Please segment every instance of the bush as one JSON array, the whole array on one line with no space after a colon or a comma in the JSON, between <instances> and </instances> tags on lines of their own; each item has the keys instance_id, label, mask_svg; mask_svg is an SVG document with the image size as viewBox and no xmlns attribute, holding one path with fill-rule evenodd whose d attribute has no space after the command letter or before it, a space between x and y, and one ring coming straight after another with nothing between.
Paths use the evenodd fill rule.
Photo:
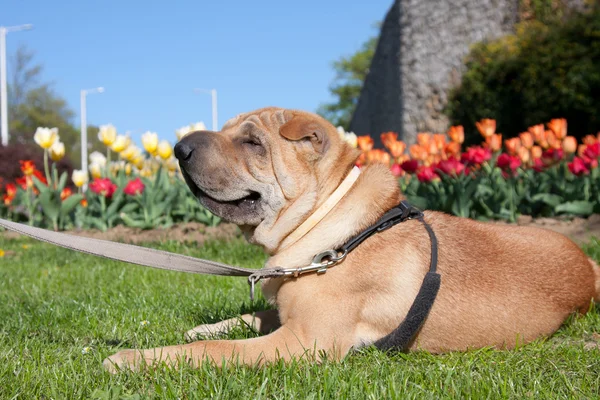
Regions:
<instances>
[{"instance_id":1,"label":"bush","mask_svg":"<svg viewBox=\"0 0 600 400\"><path fill-rule=\"evenodd\" d=\"M527 21L518 25L515 34L506 36L496 41L475 45L466 60L466 71L463 76L461 86L452 91L446 111L453 124L466 126L466 144L475 144L478 140L474 123L483 118L492 118L498 120L498 131L516 134L537 123L559 117L569 119L571 134L578 138L600 131L600 36L600 6L588 12L574 15L562 23L544 24L538 21Z\"/></svg>"},{"instance_id":2,"label":"bush","mask_svg":"<svg viewBox=\"0 0 600 400\"><path fill-rule=\"evenodd\" d=\"M19 160L32 160L38 170L43 170L43 154L36 145L16 144L11 144L7 146L0 146L0 182L9 183L22 176L22 172L20 168ZM64 171L70 176L72 172L73 168L70 158L66 157L56 163L58 171L61 175ZM0 183L0 191L2 186Z\"/></svg>"}]
</instances>

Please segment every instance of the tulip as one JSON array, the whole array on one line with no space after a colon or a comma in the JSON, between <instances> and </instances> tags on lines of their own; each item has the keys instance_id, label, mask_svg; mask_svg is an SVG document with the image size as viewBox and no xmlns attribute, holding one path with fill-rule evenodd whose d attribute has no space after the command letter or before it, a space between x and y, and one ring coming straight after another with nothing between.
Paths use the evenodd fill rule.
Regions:
<instances>
[{"instance_id":1,"label":"tulip","mask_svg":"<svg viewBox=\"0 0 600 400\"><path fill-rule=\"evenodd\" d=\"M389 145L397 141L397 138L398 134L394 132L385 132L387 133L382 133L380 136L382 142L385 147L389 149Z\"/></svg>"},{"instance_id":2,"label":"tulip","mask_svg":"<svg viewBox=\"0 0 600 400\"><path fill-rule=\"evenodd\" d=\"M9 206L12 202L16 196L17 192L17 188L16 185L12 184L7 184L5 188L6 193L3 197L3 199L5 206Z\"/></svg>"},{"instance_id":3,"label":"tulip","mask_svg":"<svg viewBox=\"0 0 600 400\"><path fill-rule=\"evenodd\" d=\"M146 167L145 167L140 170L139 175L143 177L151 177L152 175L153 174L151 169Z\"/></svg>"},{"instance_id":4,"label":"tulip","mask_svg":"<svg viewBox=\"0 0 600 400\"><path fill-rule=\"evenodd\" d=\"M97 194L101 195L108 198L111 198L115 191L116 191L117 187L109 178L105 178L101 179L97 178L89 185L90 190Z\"/></svg>"},{"instance_id":5,"label":"tulip","mask_svg":"<svg viewBox=\"0 0 600 400\"><path fill-rule=\"evenodd\" d=\"M101 153L96 151L89 155L90 163L99 165L100 167L104 167L106 164L107 160L105 156Z\"/></svg>"},{"instance_id":6,"label":"tulip","mask_svg":"<svg viewBox=\"0 0 600 400\"><path fill-rule=\"evenodd\" d=\"M531 149L531 158L535 160L535 159L539 159L542 157L543 149L539 146L533 146Z\"/></svg>"},{"instance_id":7,"label":"tulip","mask_svg":"<svg viewBox=\"0 0 600 400\"><path fill-rule=\"evenodd\" d=\"M109 124L100 126L98 134L99 139L105 146L110 147L116 141L117 137L117 133L116 129L113 125Z\"/></svg>"},{"instance_id":8,"label":"tulip","mask_svg":"<svg viewBox=\"0 0 600 400\"><path fill-rule=\"evenodd\" d=\"M492 134L492 135L486 138L486 144L489 149L493 152L496 152L502 149L502 134Z\"/></svg>"},{"instance_id":9,"label":"tulip","mask_svg":"<svg viewBox=\"0 0 600 400\"><path fill-rule=\"evenodd\" d=\"M50 129L51 128L38 127L34 135L34 140L38 145L44 149L49 149L58 139L58 128L54 128Z\"/></svg>"},{"instance_id":10,"label":"tulip","mask_svg":"<svg viewBox=\"0 0 600 400\"><path fill-rule=\"evenodd\" d=\"M380 163L384 164L389 165L390 161L390 154L380 149L374 149L369 151L368 151L366 156L368 165L369 164L374 163Z\"/></svg>"},{"instance_id":11,"label":"tulip","mask_svg":"<svg viewBox=\"0 0 600 400\"><path fill-rule=\"evenodd\" d=\"M21 166L21 168L20 166L22 172L25 176L29 176L33 175L36 170L35 164L34 164L32 160L20 160L19 162Z\"/></svg>"},{"instance_id":12,"label":"tulip","mask_svg":"<svg viewBox=\"0 0 600 400\"><path fill-rule=\"evenodd\" d=\"M192 126L185 126L176 130L175 133L178 140L179 141L180 140L187 135L192 132L191 127Z\"/></svg>"},{"instance_id":13,"label":"tulip","mask_svg":"<svg viewBox=\"0 0 600 400\"><path fill-rule=\"evenodd\" d=\"M564 150L560 149L551 148L546 150L542 153L542 161L543 161L545 165L551 165L559 161L563 158L563 151Z\"/></svg>"},{"instance_id":14,"label":"tulip","mask_svg":"<svg viewBox=\"0 0 600 400\"><path fill-rule=\"evenodd\" d=\"M409 151L410 154L412 158L418 160L422 161L426 160L429 154L427 149L420 145L416 144L410 146Z\"/></svg>"},{"instance_id":15,"label":"tulip","mask_svg":"<svg viewBox=\"0 0 600 400\"><path fill-rule=\"evenodd\" d=\"M357 148L357 136L354 132L345 133L345 134L343 138L348 144L354 148Z\"/></svg>"},{"instance_id":16,"label":"tulip","mask_svg":"<svg viewBox=\"0 0 600 400\"><path fill-rule=\"evenodd\" d=\"M460 154L461 150L461 145L459 142L453 141L445 145L445 147L444 152L446 156L457 156Z\"/></svg>"},{"instance_id":17,"label":"tulip","mask_svg":"<svg viewBox=\"0 0 600 400\"><path fill-rule=\"evenodd\" d=\"M167 169L172 172L177 171L178 167L178 163L176 159L174 157L170 157L166 162Z\"/></svg>"},{"instance_id":18,"label":"tulip","mask_svg":"<svg viewBox=\"0 0 600 400\"><path fill-rule=\"evenodd\" d=\"M97 163L91 163L89 166L89 170L92 177L96 179L100 178L102 176L102 172L104 168L105 167Z\"/></svg>"},{"instance_id":19,"label":"tulip","mask_svg":"<svg viewBox=\"0 0 600 400\"><path fill-rule=\"evenodd\" d=\"M520 138L513 138L509 139L506 139L504 143L508 153L513 156L518 154L519 149L521 146L521 142Z\"/></svg>"},{"instance_id":20,"label":"tulip","mask_svg":"<svg viewBox=\"0 0 600 400\"><path fill-rule=\"evenodd\" d=\"M127 183L127 184L123 190L124 193L131 196L139 195L139 194L143 193L145 186L144 184L139 177L135 179Z\"/></svg>"},{"instance_id":21,"label":"tulip","mask_svg":"<svg viewBox=\"0 0 600 400\"><path fill-rule=\"evenodd\" d=\"M452 141L456 143L461 144L464 142L464 129L462 125L458 125L460 126L451 126L448 132L448 135Z\"/></svg>"},{"instance_id":22,"label":"tulip","mask_svg":"<svg viewBox=\"0 0 600 400\"><path fill-rule=\"evenodd\" d=\"M431 140L432 136L430 133L417 133L417 143L421 146L427 149Z\"/></svg>"},{"instance_id":23,"label":"tulip","mask_svg":"<svg viewBox=\"0 0 600 400\"><path fill-rule=\"evenodd\" d=\"M492 156L492 152L489 148L485 148L478 146L473 146L468 148L466 152L463 153L460 160L470 165L478 165L490 160Z\"/></svg>"},{"instance_id":24,"label":"tulip","mask_svg":"<svg viewBox=\"0 0 600 400\"><path fill-rule=\"evenodd\" d=\"M433 137L433 142L434 142L436 146L438 151L442 151L444 149L446 142L446 136L443 134L434 134Z\"/></svg>"},{"instance_id":25,"label":"tulip","mask_svg":"<svg viewBox=\"0 0 600 400\"><path fill-rule=\"evenodd\" d=\"M408 173L412 173L416 172L419 168L419 165L418 160L412 159L413 160L408 160L400 164L401 168L406 172Z\"/></svg>"},{"instance_id":26,"label":"tulip","mask_svg":"<svg viewBox=\"0 0 600 400\"><path fill-rule=\"evenodd\" d=\"M60 161L64 156L65 154L65 148L64 143L60 142L61 141L56 141L49 149L49 153L52 160L56 162Z\"/></svg>"},{"instance_id":27,"label":"tulip","mask_svg":"<svg viewBox=\"0 0 600 400\"><path fill-rule=\"evenodd\" d=\"M207 129L205 125L202 121L195 123L190 125L190 132L201 131L206 131Z\"/></svg>"},{"instance_id":28,"label":"tulip","mask_svg":"<svg viewBox=\"0 0 600 400\"><path fill-rule=\"evenodd\" d=\"M130 162L131 162L139 156L141 156L141 150L136 146L132 144L131 144L120 153L120 156L124 159Z\"/></svg>"},{"instance_id":29,"label":"tulip","mask_svg":"<svg viewBox=\"0 0 600 400\"><path fill-rule=\"evenodd\" d=\"M586 145L590 145L596 143L598 140L595 136L591 135L587 135L583 138L582 142Z\"/></svg>"},{"instance_id":30,"label":"tulip","mask_svg":"<svg viewBox=\"0 0 600 400\"><path fill-rule=\"evenodd\" d=\"M85 185L88 181L88 175L85 171L81 170L73 170L72 176L72 180L76 187L81 187Z\"/></svg>"},{"instance_id":31,"label":"tulip","mask_svg":"<svg viewBox=\"0 0 600 400\"><path fill-rule=\"evenodd\" d=\"M537 124L539 125L532 126L528 128L528 132L532 134L536 143L540 144L545 141L545 132L544 125L542 124Z\"/></svg>"},{"instance_id":32,"label":"tulip","mask_svg":"<svg viewBox=\"0 0 600 400\"><path fill-rule=\"evenodd\" d=\"M583 153L583 156L590 159L594 160L599 158L600 156L600 142L596 142L596 143L589 145L587 145Z\"/></svg>"},{"instance_id":33,"label":"tulip","mask_svg":"<svg viewBox=\"0 0 600 400\"><path fill-rule=\"evenodd\" d=\"M577 176L579 176L590 173L589 172L589 170L584 162L581 158L577 157L575 157L572 162L568 163L568 168L571 173Z\"/></svg>"},{"instance_id":34,"label":"tulip","mask_svg":"<svg viewBox=\"0 0 600 400\"><path fill-rule=\"evenodd\" d=\"M88 202L86 198L83 198L80 203L81 206L85 208L87 208L88 204Z\"/></svg>"},{"instance_id":35,"label":"tulip","mask_svg":"<svg viewBox=\"0 0 600 400\"><path fill-rule=\"evenodd\" d=\"M549 148L556 149L562 148L562 144L561 140L557 138L553 131L549 130L548 130L546 131L545 132L545 137Z\"/></svg>"},{"instance_id":36,"label":"tulip","mask_svg":"<svg viewBox=\"0 0 600 400\"><path fill-rule=\"evenodd\" d=\"M111 147L111 149L117 153L121 153L122 152L129 147L131 143L131 139L127 136L123 135L118 135L110 147Z\"/></svg>"},{"instance_id":37,"label":"tulip","mask_svg":"<svg viewBox=\"0 0 600 400\"><path fill-rule=\"evenodd\" d=\"M128 177L129 176L131 175L133 166L129 163L128 162L125 166L125 173Z\"/></svg>"},{"instance_id":38,"label":"tulip","mask_svg":"<svg viewBox=\"0 0 600 400\"><path fill-rule=\"evenodd\" d=\"M577 150L577 141L575 137L571 136L568 136L564 138L562 145L564 152L568 154L572 154L576 152Z\"/></svg>"},{"instance_id":39,"label":"tulip","mask_svg":"<svg viewBox=\"0 0 600 400\"><path fill-rule=\"evenodd\" d=\"M406 148L406 144L402 141L395 141L387 144L389 145L385 146L387 147L393 157L396 158L400 157L404 153Z\"/></svg>"},{"instance_id":40,"label":"tulip","mask_svg":"<svg viewBox=\"0 0 600 400\"><path fill-rule=\"evenodd\" d=\"M529 150L525 147L520 147L518 151L518 156L521 161L523 164L527 164L530 160L530 150Z\"/></svg>"},{"instance_id":41,"label":"tulip","mask_svg":"<svg viewBox=\"0 0 600 400\"><path fill-rule=\"evenodd\" d=\"M158 155L164 160L166 160L170 158L173 153L173 150L171 146L168 141L164 140L158 144L157 151Z\"/></svg>"},{"instance_id":42,"label":"tulip","mask_svg":"<svg viewBox=\"0 0 600 400\"><path fill-rule=\"evenodd\" d=\"M402 169L399 164L395 163L391 166L390 170L395 177L398 177L402 175L403 173Z\"/></svg>"},{"instance_id":43,"label":"tulip","mask_svg":"<svg viewBox=\"0 0 600 400\"><path fill-rule=\"evenodd\" d=\"M496 129L496 121L493 119L482 119L481 121L477 122L476 121L476 126L481 135L485 138L487 138L491 136L495 133Z\"/></svg>"},{"instance_id":44,"label":"tulip","mask_svg":"<svg viewBox=\"0 0 600 400\"><path fill-rule=\"evenodd\" d=\"M524 132L519 135L521 142L521 143L526 149L530 149L534 144L534 139L533 135L529 132Z\"/></svg>"},{"instance_id":45,"label":"tulip","mask_svg":"<svg viewBox=\"0 0 600 400\"><path fill-rule=\"evenodd\" d=\"M61 192L60 197L62 202L63 201L65 200L73 194L72 189L68 187L65 187Z\"/></svg>"},{"instance_id":46,"label":"tulip","mask_svg":"<svg viewBox=\"0 0 600 400\"><path fill-rule=\"evenodd\" d=\"M366 135L364 136L358 136L357 139L357 144L359 149L364 152L370 151L373 147L374 143L372 138L370 136Z\"/></svg>"},{"instance_id":47,"label":"tulip","mask_svg":"<svg viewBox=\"0 0 600 400\"><path fill-rule=\"evenodd\" d=\"M459 160L455 158L451 158L451 159L440 161L437 167L442 172L447 175L456 176L461 174L465 170L465 166Z\"/></svg>"},{"instance_id":48,"label":"tulip","mask_svg":"<svg viewBox=\"0 0 600 400\"><path fill-rule=\"evenodd\" d=\"M156 153L158 146L159 141L158 136L157 134L153 132L147 131L142 135L141 140L142 138L142 143L145 149L149 154L153 155Z\"/></svg>"},{"instance_id":49,"label":"tulip","mask_svg":"<svg viewBox=\"0 0 600 400\"><path fill-rule=\"evenodd\" d=\"M513 174L517 168L521 165L521 161L519 157L507 154L508 153L503 153L498 157L496 165L500 168L504 170L510 170Z\"/></svg>"},{"instance_id":50,"label":"tulip","mask_svg":"<svg viewBox=\"0 0 600 400\"><path fill-rule=\"evenodd\" d=\"M425 166L421 168L417 174L417 177L420 182L424 182L425 183L430 182L436 179L437 177L439 180L439 176L434 172L434 168L430 166Z\"/></svg>"},{"instance_id":51,"label":"tulip","mask_svg":"<svg viewBox=\"0 0 600 400\"><path fill-rule=\"evenodd\" d=\"M567 123L566 119L562 118L558 119L552 119L547 125L547 126L554 134L558 140L560 140L564 139L567 135Z\"/></svg>"}]
</instances>

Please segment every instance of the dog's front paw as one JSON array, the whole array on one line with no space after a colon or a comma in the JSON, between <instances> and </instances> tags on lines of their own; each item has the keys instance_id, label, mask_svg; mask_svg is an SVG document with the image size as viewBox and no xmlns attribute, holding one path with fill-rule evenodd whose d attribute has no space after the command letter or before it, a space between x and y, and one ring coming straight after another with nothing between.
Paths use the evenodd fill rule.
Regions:
<instances>
[{"instance_id":1,"label":"dog's front paw","mask_svg":"<svg viewBox=\"0 0 600 400\"><path fill-rule=\"evenodd\" d=\"M228 333L228 326L226 326L222 323L218 323L214 324L208 324L200 325L190 330L185 333L185 341L190 342L206 339L211 339L224 334Z\"/></svg>"},{"instance_id":2,"label":"dog's front paw","mask_svg":"<svg viewBox=\"0 0 600 400\"><path fill-rule=\"evenodd\" d=\"M103 365L108 372L115 374L121 371L128 370L138 371L144 365L146 361L143 356L139 350L123 350L107 358L103 361Z\"/></svg>"}]
</instances>

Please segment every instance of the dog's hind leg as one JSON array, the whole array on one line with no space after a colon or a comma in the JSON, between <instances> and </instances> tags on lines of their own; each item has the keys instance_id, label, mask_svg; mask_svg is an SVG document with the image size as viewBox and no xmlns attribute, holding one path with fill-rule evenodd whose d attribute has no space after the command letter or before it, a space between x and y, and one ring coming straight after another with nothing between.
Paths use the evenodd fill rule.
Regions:
<instances>
[{"instance_id":1,"label":"dog's hind leg","mask_svg":"<svg viewBox=\"0 0 600 400\"><path fill-rule=\"evenodd\" d=\"M200 325L190 330L185 333L185 339L190 342L200 339L209 338L218 335L226 334L233 329L244 324L257 331L262 334L267 334L277 329L280 325L278 311L276 310L269 310L265 311L260 311L253 314L245 314L239 317L229 319L212 324L206 324Z\"/></svg>"}]
</instances>

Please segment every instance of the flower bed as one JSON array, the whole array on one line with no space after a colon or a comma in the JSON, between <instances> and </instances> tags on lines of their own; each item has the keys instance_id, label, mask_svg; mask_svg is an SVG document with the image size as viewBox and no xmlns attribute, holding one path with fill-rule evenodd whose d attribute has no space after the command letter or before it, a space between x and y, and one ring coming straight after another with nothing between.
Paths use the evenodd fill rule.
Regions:
<instances>
[{"instance_id":1,"label":"flower bed","mask_svg":"<svg viewBox=\"0 0 600 400\"><path fill-rule=\"evenodd\" d=\"M387 164L400 181L402 190L409 200L421 208L444 211L455 215L479 219L497 219L513 221L520 215L542 216L571 215L587 216L600 211L600 186L598 164L600 153L600 134L586 136L580 145L574 137L567 135L567 121L563 119L554 119L545 126L541 124L533 126L515 138L502 140L502 135L496 132L496 120L485 119L477 123L477 128L483 138L483 144L462 150L464 131L462 126L452 126L446 134L418 133L417 143L407 148L404 142L397 140L397 133L390 132L380 135L387 150L373 149L373 139L368 136L357 137L340 129L340 134L363 151L357 164L362 165L377 162Z\"/></svg>"},{"instance_id":2,"label":"flower bed","mask_svg":"<svg viewBox=\"0 0 600 400\"><path fill-rule=\"evenodd\" d=\"M31 160L21 160L22 177L1 186L2 202L0 206L0 217L56 230L77 228L106 230L120 224L132 227L146 229L158 227L167 227L180 222L199 222L213 227L221 221L200 205L190 192L178 171L171 145L166 141L159 142L157 133L148 132L143 135L142 139L145 152L131 143L127 136L117 134L115 127L107 125L100 128L99 139L107 146L106 155L96 152L90 155L89 175L83 171L74 170L69 184L67 173L58 174L56 164L66 154L56 129L38 128L34 137L35 141L44 150L44 171L39 171ZM192 130L202 128L197 126L191 126L177 131L180 137ZM117 160L110 161L115 153ZM82 190L89 183L88 191Z\"/></svg>"}]
</instances>

